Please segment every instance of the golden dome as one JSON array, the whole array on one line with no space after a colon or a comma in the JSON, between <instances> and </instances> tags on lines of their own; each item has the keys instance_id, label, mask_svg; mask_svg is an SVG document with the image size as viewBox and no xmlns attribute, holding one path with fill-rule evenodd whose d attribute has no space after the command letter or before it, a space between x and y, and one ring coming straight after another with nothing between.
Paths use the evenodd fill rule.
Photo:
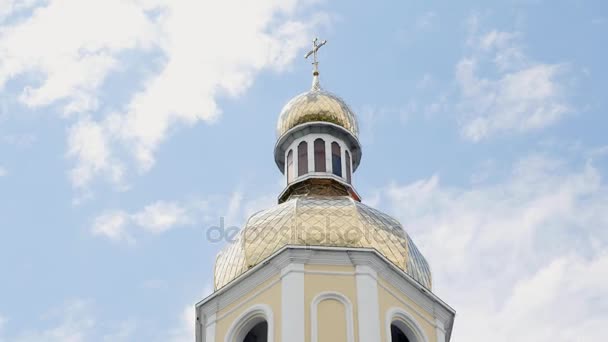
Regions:
<instances>
[{"instance_id":1,"label":"golden dome","mask_svg":"<svg viewBox=\"0 0 608 342\"><path fill-rule=\"evenodd\" d=\"M425 287L431 289L431 273L427 262L397 220L383 213L354 200L348 196L293 196L287 201L274 207L257 213L251 216L234 241L218 254L215 267L215 289L220 288L287 245L324 246L355 248L373 248Z\"/></svg>"},{"instance_id":2,"label":"golden dome","mask_svg":"<svg viewBox=\"0 0 608 342\"><path fill-rule=\"evenodd\" d=\"M332 123L341 126L350 132L356 137L358 137L358 127L355 115L345 102L337 96L320 88L317 81L311 90L295 97L286 104L281 113L277 125L277 133L279 137L292 128L300 124L319 121Z\"/></svg>"}]
</instances>

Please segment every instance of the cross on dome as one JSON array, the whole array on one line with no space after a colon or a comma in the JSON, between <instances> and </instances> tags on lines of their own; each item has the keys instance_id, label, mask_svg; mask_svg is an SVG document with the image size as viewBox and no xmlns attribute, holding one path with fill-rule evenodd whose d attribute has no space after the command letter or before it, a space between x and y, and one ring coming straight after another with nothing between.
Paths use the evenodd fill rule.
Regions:
<instances>
[{"instance_id":1,"label":"cross on dome","mask_svg":"<svg viewBox=\"0 0 608 342\"><path fill-rule=\"evenodd\" d=\"M314 67L313 72L313 76L315 76L315 80L318 75L319 75L318 68L318 62L317 55L319 48L326 44L328 40L324 40L319 43L319 39L317 36L313 41L313 45L312 49L303 57L306 59L312 55L313 57L313 61L312 63ZM313 82L313 88L315 83L319 84L318 83L318 79L317 82Z\"/></svg>"}]
</instances>

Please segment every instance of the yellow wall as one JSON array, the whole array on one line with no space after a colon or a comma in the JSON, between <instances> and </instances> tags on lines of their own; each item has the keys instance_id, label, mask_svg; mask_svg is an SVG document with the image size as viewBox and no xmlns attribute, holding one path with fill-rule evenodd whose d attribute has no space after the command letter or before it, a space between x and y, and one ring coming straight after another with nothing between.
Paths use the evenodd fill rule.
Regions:
<instances>
[{"instance_id":1,"label":"yellow wall","mask_svg":"<svg viewBox=\"0 0 608 342\"><path fill-rule=\"evenodd\" d=\"M348 298L352 305L353 334L355 341L359 342L358 333L358 324L356 280L354 274L355 268L351 266L305 265L305 272L304 276L305 314L305 341L311 341L311 304L316 296L324 292L336 292ZM223 342L228 331L233 322L245 311L253 305L264 304L270 306L273 312L274 324L274 336L275 342L281 342L281 278L277 275L263 283L256 289L223 309L217 313L216 332L216 342ZM382 341L386 341L386 316L388 311L396 306L409 313L417 322L428 338L430 342L436 342L435 328L433 324L434 320L433 316L404 295L396 288L379 277L378 283L379 312ZM319 342L330 341L346 341L346 335L347 323L345 317L346 307L340 302L334 299L325 299L320 302L317 309L317 324L319 335ZM325 272L345 272L345 275L323 274Z\"/></svg>"},{"instance_id":2,"label":"yellow wall","mask_svg":"<svg viewBox=\"0 0 608 342\"><path fill-rule=\"evenodd\" d=\"M323 341L334 342L347 341L347 333L346 310L344 304L334 299L325 299L320 302L317 309L318 335L318 341L323 342Z\"/></svg>"},{"instance_id":3,"label":"yellow wall","mask_svg":"<svg viewBox=\"0 0 608 342\"><path fill-rule=\"evenodd\" d=\"M216 332L215 342L223 342L228 331L233 322L244 312L253 305L260 304L265 304L271 307L273 313L275 341L279 342L281 334L281 284L279 276L275 276L263 283L255 290L234 302L217 313ZM253 297L252 295L270 285L271 286Z\"/></svg>"},{"instance_id":4,"label":"yellow wall","mask_svg":"<svg viewBox=\"0 0 608 342\"><path fill-rule=\"evenodd\" d=\"M355 268L352 266L313 265L312 265L305 265L305 271L336 272L347 272L354 273L350 275L305 274L304 280L305 298L305 313L306 323L305 327L306 335L305 341L311 341L311 304L314 298L319 294L323 292L337 292L347 297L352 304L353 310L353 326L355 341L358 341L357 309L356 282L354 274ZM346 339L334 341L346 341ZM325 341L319 338L320 342Z\"/></svg>"},{"instance_id":5,"label":"yellow wall","mask_svg":"<svg viewBox=\"0 0 608 342\"><path fill-rule=\"evenodd\" d=\"M436 342L436 336L435 327L429 322L434 322L434 318L420 306L404 295L392 285L380 278L378 280L379 302L381 317L381 329L382 341L386 341L386 316L388 311L395 307L402 309L410 314L417 322L426 335L430 342ZM386 290L383 286L389 289L390 292Z\"/></svg>"}]
</instances>

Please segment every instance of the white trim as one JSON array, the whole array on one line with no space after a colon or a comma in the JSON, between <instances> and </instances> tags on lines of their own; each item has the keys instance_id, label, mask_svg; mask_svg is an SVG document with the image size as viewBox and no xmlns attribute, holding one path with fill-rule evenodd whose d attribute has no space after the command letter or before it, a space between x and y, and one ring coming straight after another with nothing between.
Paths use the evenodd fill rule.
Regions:
<instances>
[{"instance_id":1,"label":"white trim","mask_svg":"<svg viewBox=\"0 0 608 342\"><path fill-rule=\"evenodd\" d=\"M448 341L446 339L444 326L441 320L440 319L436 319L436 341L439 342L444 342Z\"/></svg>"},{"instance_id":2,"label":"white trim","mask_svg":"<svg viewBox=\"0 0 608 342\"><path fill-rule=\"evenodd\" d=\"M380 331L380 317L379 298L376 272L370 267L366 265L356 265L356 277L357 296L359 339L361 341L380 341L381 337Z\"/></svg>"},{"instance_id":3,"label":"white trim","mask_svg":"<svg viewBox=\"0 0 608 342\"><path fill-rule=\"evenodd\" d=\"M281 292L281 313L282 317L281 322L281 331L282 341L301 342L305 342L305 312L304 289L304 264L292 263L282 269Z\"/></svg>"},{"instance_id":4,"label":"white trim","mask_svg":"<svg viewBox=\"0 0 608 342\"><path fill-rule=\"evenodd\" d=\"M207 317L207 321L211 323L205 325L205 337L204 341L207 342L215 342L215 338L216 318L216 314L214 313Z\"/></svg>"},{"instance_id":5,"label":"white trim","mask_svg":"<svg viewBox=\"0 0 608 342\"><path fill-rule=\"evenodd\" d=\"M326 172L332 175L333 175L333 165L332 161L331 144L333 142L333 138L331 139L325 139L325 145L326 151L325 149L326 163Z\"/></svg>"},{"instance_id":6,"label":"white trim","mask_svg":"<svg viewBox=\"0 0 608 342\"><path fill-rule=\"evenodd\" d=\"M259 323L266 321L268 326L268 342L274 342L274 323L272 310L269 305L258 304L249 308L238 317L231 325L225 338L225 342L238 342L243 341L249 330Z\"/></svg>"},{"instance_id":7,"label":"white trim","mask_svg":"<svg viewBox=\"0 0 608 342\"><path fill-rule=\"evenodd\" d=\"M307 141L307 146L308 168L308 172L306 173L310 173L314 172L315 165L314 154L314 139L310 139L312 140Z\"/></svg>"},{"instance_id":8,"label":"white trim","mask_svg":"<svg viewBox=\"0 0 608 342\"><path fill-rule=\"evenodd\" d=\"M397 325L406 336L410 342L430 342L423 330L413 316L401 308L395 307L389 309L386 315L386 319L385 323L386 329L386 338L387 342L391 342L391 324L397 321Z\"/></svg>"},{"instance_id":9,"label":"white trim","mask_svg":"<svg viewBox=\"0 0 608 342\"><path fill-rule=\"evenodd\" d=\"M311 304L311 342L318 342L318 305L321 301L331 299L336 300L340 302L344 305L345 309L346 328L347 342L354 342L354 334L353 329L354 325L353 320L353 311L352 304L348 298L342 294L337 292L322 292L316 296L313 300Z\"/></svg>"}]
</instances>

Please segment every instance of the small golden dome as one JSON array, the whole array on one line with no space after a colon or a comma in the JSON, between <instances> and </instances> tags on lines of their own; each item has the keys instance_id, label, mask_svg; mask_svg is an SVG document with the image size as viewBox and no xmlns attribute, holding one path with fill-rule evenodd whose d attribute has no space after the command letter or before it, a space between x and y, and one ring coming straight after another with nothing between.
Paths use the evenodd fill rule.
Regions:
<instances>
[{"instance_id":1,"label":"small golden dome","mask_svg":"<svg viewBox=\"0 0 608 342\"><path fill-rule=\"evenodd\" d=\"M289 245L308 246L324 246L354 248L369 248L374 249L425 287L431 289L431 273L427 262L398 221L383 213L354 200L347 196L315 196L293 196L287 201L272 208L261 211L251 216L234 241L218 254L215 267L215 288L219 289L282 248Z\"/></svg>"},{"instance_id":2,"label":"small golden dome","mask_svg":"<svg viewBox=\"0 0 608 342\"><path fill-rule=\"evenodd\" d=\"M317 82L311 90L295 97L286 104L281 113L277 125L277 133L279 137L295 126L309 122L327 122L335 124L344 128L350 132L356 137L358 137L358 127L355 115L345 102L337 96L320 88Z\"/></svg>"}]
</instances>

